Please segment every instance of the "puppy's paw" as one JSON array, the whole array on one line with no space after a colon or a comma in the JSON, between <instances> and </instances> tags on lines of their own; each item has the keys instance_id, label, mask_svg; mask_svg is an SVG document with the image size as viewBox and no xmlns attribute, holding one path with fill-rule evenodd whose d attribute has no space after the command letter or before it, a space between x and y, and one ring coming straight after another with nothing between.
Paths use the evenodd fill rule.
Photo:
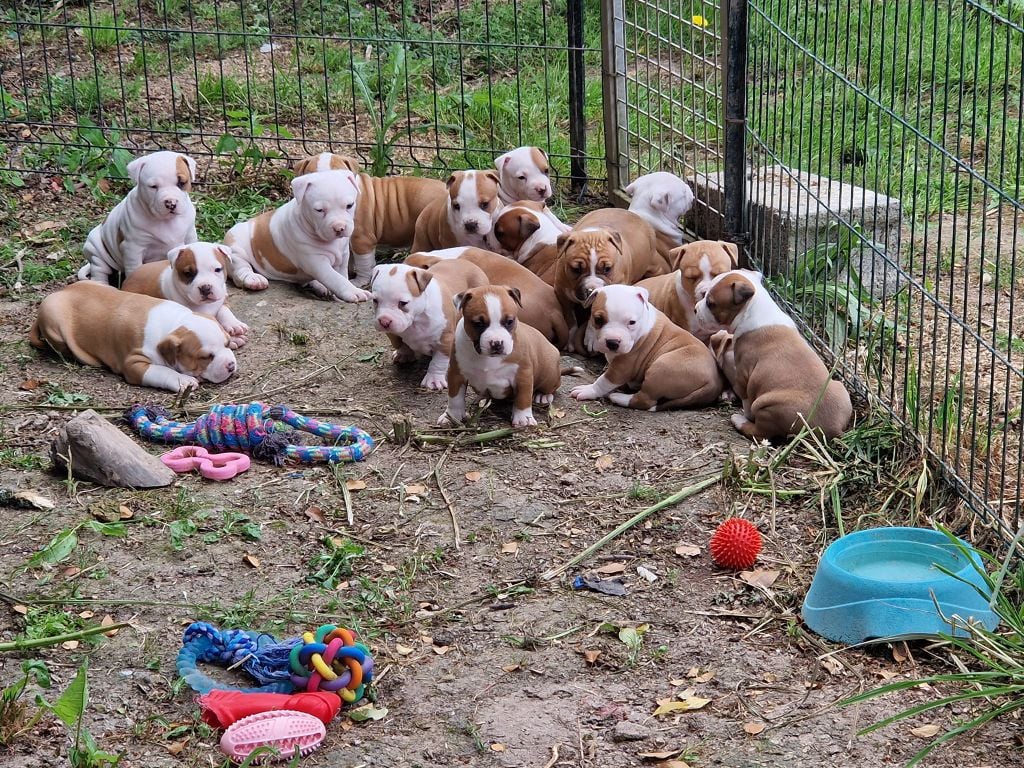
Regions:
<instances>
[{"instance_id":1,"label":"puppy's paw","mask_svg":"<svg viewBox=\"0 0 1024 768\"><path fill-rule=\"evenodd\" d=\"M609 401L621 407L629 407L633 395L619 392L613 392L607 396Z\"/></svg>"},{"instance_id":2,"label":"puppy's paw","mask_svg":"<svg viewBox=\"0 0 1024 768\"><path fill-rule=\"evenodd\" d=\"M513 409L512 420L512 427L521 427L536 426L537 422L534 416L531 407L522 411Z\"/></svg>"},{"instance_id":3,"label":"puppy's paw","mask_svg":"<svg viewBox=\"0 0 1024 768\"><path fill-rule=\"evenodd\" d=\"M325 300L334 299L335 297L331 291L319 281L313 280L305 285L304 288L314 294L317 298Z\"/></svg>"},{"instance_id":4,"label":"puppy's paw","mask_svg":"<svg viewBox=\"0 0 1024 768\"><path fill-rule=\"evenodd\" d=\"M411 348L403 347L402 349L394 350L392 353L392 362L395 364L406 364L414 362L417 356L415 352Z\"/></svg>"},{"instance_id":5,"label":"puppy's paw","mask_svg":"<svg viewBox=\"0 0 1024 768\"><path fill-rule=\"evenodd\" d=\"M269 282L267 278L258 274L254 273L242 279L242 287L248 290L255 291L259 291L266 290L269 286Z\"/></svg>"},{"instance_id":6,"label":"puppy's paw","mask_svg":"<svg viewBox=\"0 0 1024 768\"><path fill-rule=\"evenodd\" d=\"M199 381L195 378L191 376L179 375L177 391L179 395L189 392L195 391L199 386Z\"/></svg>"},{"instance_id":7,"label":"puppy's paw","mask_svg":"<svg viewBox=\"0 0 1024 768\"><path fill-rule=\"evenodd\" d=\"M445 374L437 374L428 372L421 381L420 386L430 390L438 391L447 389L447 378Z\"/></svg>"},{"instance_id":8,"label":"puppy's paw","mask_svg":"<svg viewBox=\"0 0 1024 768\"><path fill-rule=\"evenodd\" d=\"M593 400L599 398L594 385L580 385L571 389L570 396L577 400Z\"/></svg>"},{"instance_id":9,"label":"puppy's paw","mask_svg":"<svg viewBox=\"0 0 1024 768\"><path fill-rule=\"evenodd\" d=\"M354 303L360 303L369 301L373 298L370 292L357 288L353 286L351 290L346 290L336 297L345 302Z\"/></svg>"},{"instance_id":10,"label":"puppy's paw","mask_svg":"<svg viewBox=\"0 0 1024 768\"><path fill-rule=\"evenodd\" d=\"M742 430L742 428L752 422L742 413L734 413L731 418L731 422L737 430Z\"/></svg>"},{"instance_id":11,"label":"puppy's paw","mask_svg":"<svg viewBox=\"0 0 1024 768\"><path fill-rule=\"evenodd\" d=\"M534 396L533 400L535 404L546 405L550 404L554 399L554 393L545 394L537 392Z\"/></svg>"},{"instance_id":12,"label":"puppy's paw","mask_svg":"<svg viewBox=\"0 0 1024 768\"><path fill-rule=\"evenodd\" d=\"M352 278L351 280L354 285L359 288L366 288L369 284L373 273L368 272L364 274L357 272Z\"/></svg>"},{"instance_id":13,"label":"puppy's paw","mask_svg":"<svg viewBox=\"0 0 1024 768\"><path fill-rule=\"evenodd\" d=\"M233 350L237 350L246 345L247 343L247 337L243 335L239 336L234 336L230 337L228 343L229 349Z\"/></svg>"},{"instance_id":14,"label":"puppy's paw","mask_svg":"<svg viewBox=\"0 0 1024 768\"><path fill-rule=\"evenodd\" d=\"M456 426L462 422L464 415L458 416L451 413L450 410L446 410L436 421L437 426L446 427Z\"/></svg>"},{"instance_id":15,"label":"puppy's paw","mask_svg":"<svg viewBox=\"0 0 1024 768\"><path fill-rule=\"evenodd\" d=\"M240 321L236 321L227 323L222 325L223 328L228 335L235 337L240 336L244 337L249 330L248 325Z\"/></svg>"},{"instance_id":16,"label":"puppy's paw","mask_svg":"<svg viewBox=\"0 0 1024 768\"><path fill-rule=\"evenodd\" d=\"M719 401L723 403L730 404L736 403L740 400L738 398L731 388L725 388L719 397Z\"/></svg>"}]
</instances>

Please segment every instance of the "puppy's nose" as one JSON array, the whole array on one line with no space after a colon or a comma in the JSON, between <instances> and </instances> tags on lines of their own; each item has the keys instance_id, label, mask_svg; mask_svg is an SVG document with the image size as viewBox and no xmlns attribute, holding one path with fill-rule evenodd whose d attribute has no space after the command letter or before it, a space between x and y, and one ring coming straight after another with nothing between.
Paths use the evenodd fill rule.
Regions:
<instances>
[{"instance_id":1,"label":"puppy's nose","mask_svg":"<svg viewBox=\"0 0 1024 768\"><path fill-rule=\"evenodd\" d=\"M606 339L605 343L608 349L612 351L617 351L620 346L620 341L616 339Z\"/></svg>"},{"instance_id":2,"label":"puppy's nose","mask_svg":"<svg viewBox=\"0 0 1024 768\"><path fill-rule=\"evenodd\" d=\"M387 317L380 317L377 321L380 327L384 329L390 328L392 324L392 320Z\"/></svg>"},{"instance_id":3,"label":"puppy's nose","mask_svg":"<svg viewBox=\"0 0 1024 768\"><path fill-rule=\"evenodd\" d=\"M228 362L226 365L226 369L229 373L233 373L236 369L236 363L232 361L233 362Z\"/></svg>"},{"instance_id":4,"label":"puppy's nose","mask_svg":"<svg viewBox=\"0 0 1024 768\"><path fill-rule=\"evenodd\" d=\"M465 227L466 231L470 233L474 233L478 231L479 225L477 221L473 220L465 221Z\"/></svg>"},{"instance_id":5,"label":"puppy's nose","mask_svg":"<svg viewBox=\"0 0 1024 768\"><path fill-rule=\"evenodd\" d=\"M504 345L503 341L499 340L491 340L489 343L490 350L494 353L499 353L503 352Z\"/></svg>"},{"instance_id":6,"label":"puppy's nose","mask_svg":"<svg viewBox=\"0 0 1024 768\"><path fill-rule=\"evenodd\" d=\"M165 207L170 211L174 211L177 206L177 201L173 199L168 199L164 201Z\"/></svg>"},{"instance_id":7,"label":"puppy's nose","mask_svg":"<svg viewBox=\"0 0 1024 768\"><path fill-rule=\"evenodd\" d=\"M536 186L535 189L536 193L542 197L542 198L546 198L549 194L548 188L545 186Z\"/></svg>"},{"instance_id":8,"label":"puppy's nose","mask_svg":"<svg viewBox=\"0 0 1024 768\"><path fill-rule=\"evenodd\" d=\"M203 297L208 297L212 292L212 286L207 284L203 284L198 287L198 289Z\"/></svg>"},{"instance_id":9,"label":"puppy's nose","mask_svg":"<svg viewBox=\"0 0 1024 768\"><path fill-rule=\"evenodd\" d=\"M333 228L335 232L337 237L341 237L345 235L347 231L347 225L334 225Z\"/></svg>"}]
</instances>

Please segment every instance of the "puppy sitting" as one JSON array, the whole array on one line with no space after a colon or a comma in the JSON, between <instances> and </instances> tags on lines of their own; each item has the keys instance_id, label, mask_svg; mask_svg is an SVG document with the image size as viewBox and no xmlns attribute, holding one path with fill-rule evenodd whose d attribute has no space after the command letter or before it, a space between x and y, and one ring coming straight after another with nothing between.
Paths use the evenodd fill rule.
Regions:
<instances>
[{"instance_id":1,"label":"puppy sitting","mask_svg":"<svg viewBox=\"0 0 1024 768\"><path fill-rule=\"evenodd\" d=\"M639 177L624 190L631 196L629 210L645 219L656 231L658 253L666 260L670 259L670 251L683 244L684 233L680 221L692 207L694 195L689 185L679 177L667 172L656 172Z\"/></svg>"},{"instance_id":2,"label":"puppy sitting","mask_svg":"<svg viewBox=\"0 0 1024 768\"><path fill-rule=\"evenodd\" d=\"M231 250L230 275L236 286L252 290L265 290L269 284L267 278L306 286L321 298L335 298L350 302L368 301L371 295L355 287L348 279L349 239L353 230L358 188L355 174L346 170L331 170L298 176L291 181L294 198L277 209L265 212L254 219L237 224L224 236L224 242Z\"/></svg>"},{"instance_id":3,"label":"puppy sitting","mask_svg":"<svg viewBox=\"0 0 1024 768\"><path fill-rule=\"evenodd\" d=\"M179 246L169 251L165 262L151 262L141 266L123 283L122 290L174 301L197 313L215 318L230 337L229 344L233 350L245 345L248 326L237 319L225 302L227 294L226 283L230 254L226 247L204 242L196 242L185 246Z\"/></svg>"},{"instance_id":4,"label":"puppy sitting","mask_svg":"<svg viewBox=\"0 0 1024 768\"><path fill-rule=\"evenodd\" d=\"M85 280L44 297L29 335L30 344L41 349L49 348L89 366L104 366L122 375L128 383L179 392L196 388L200 378L217 384L226 380L237 370L235 356L229 347L227 335L215 320L198 314L175 302L122 291Z\"/></svg>"},{"instance_id":5,"label":"puppy sitting","mask_svg":"<svg viewBox=\"0 0 1024 768\"><path fill-rule=\"evenodd\" d=\"M495 166L499 175L499 197L506 206L519 201L534 201L542 204L541 213L560 231L567 231L571 228L561 222L545 204L548 199L552 197L553 191L550 179L550 165L547 154L539 147L523 146L505 153L495 160Z\"/></svg>"},{"instance_id":6,"label":"puppy sitting","mask_svg":"<svg viewBox=\"0 0 1024 768\"><path fill-rule=\"evenodd\" d=\"M670 256L676 268L672 273L642 280L636 285L648 289L651 303L667 316L669 320L685 330L689 331L706 343L714 329L698 327L695 314L695 306L714 277L737 267L738 245L722 241L702 240L672 249Z\"/></svg>"},{"instance_id":7,"label":"puppy sitting","mask_svg":"<svg viewBox=\"0 0 1024 768\"><path fill-rule=\"evenodd\" d=\"M135 186L111 211L105 220L88 234L83 250L88 262L78 272L79 279L89 279L106 284L113 273L122 272L128 277L145 262L164 260L171 248L198 240L195 227L196 210L189 197L196 170L195 162L186 155L168 151L162 151L134 159L126 168Z\"/></svg>"},{"instance_id":8,"label":"puppy sitting","mask_svg":"<svg viewBox=\"0 0 1024 768\"><path fill-rule=\"evenodd\" d=\"M554 285L556 264L558 256L557 238L564 230L553 223L545 214L543 204L529 201L520 201L507 206L496 215L492 229L497 251L514 259L550 285Z\"/></svg>"},{"instance_id":9,"label":"puppy sitting","mask_svg":"<svg viewBox=\"0 0 1024 768\"><path fill-rule=\"evenodd\" d=\"M460 246L491 247L490 240L492 214L503 206L498 194L499 176L493 171L470 170L453 173L446 182L447 196L429 203L422 211L416 221L412 247L413 252L426 251Z\"/></svg>"},{"instance_id":10,"label":"puppy sitting","mask_svg":"<svg viewBox=\"0 0 1024 768\"><path fill-rule=\"evenodd\" d=\"M532 411L532 403L546 404L551 402L560 384L559 353L535 328L518 321L518 308L522 305L518 289L497 285L488 285L467 291L456 297L461 316L457 323L448 373L448 407L437 424L458 423L465 419L467 384L482 396L497 399L513 398L512 423L514 427L533 426L537 423Z\"/></svg>"},{"instance_id":11,"label":"puppy sitting","mask_svg":"<svg viewBox=\"0 0 1024 768\"><path fill-rule=\"evenodd\" d=\"M607 396L616 405L653 411L701 406L713 403L722 392L722 381L714 359L708 348L689 333L673 324L649 302L647 290L635 286L611 285L597 290L592 300L590 322L594 338L594 348L605 355L608 365L604 373L591 385L576 386L570 394L578 400L589 400ZM634 395L614 391L624 386L637 390Z\"/></svg>"},{"instance_id":12,"label":"puppy sitting","mask_svg":"<svg viewBox=\"0 0 1024 768\"><path fill-rule=\"evenodd\" d=\"M818 356L797 330L793 321L774 301L763 286L761 274L745 270L734 270L718 276L697 306L698 321L711 325L715 323L727 327L734 337L730 360L727 349L723 359L723 368L730 377L734 392L741 399L743 412L733 415L732 422L736 429L752 440L773 440L795 435L802 427L804 419L811 428L818 428L829 439L841 435L853 416L850 396L842 383L830 379L829 372Z\"/></svg>"},{"instance_id":13,"label":"puppy sitting","mask_svg":"<svg viewBox=\"0 0 1024 768\"><path fill-rule=\"evenodd\" d=\"M347 169L357 174L359 196L356 208L354 230L351 237L351 250L355 284L364 285L369 281L376 259L376 247L381 245L407 249L413 242L416 223L419 216L431 202L447 200L445 184L439 180L419 177L376 177L361 172L355 159L329 153L322 153L299 162L295 169L296 175L325 170Z\"/></svg>"},{"instance_id":14,"label":"puppy sitting","mask_svg":"<svg viewBox=\"0 0 1024 768\"><path fill-rule=\"evenodd\" d=\"M374 268L370 283L375 311L376 328L388 335L394 349L392 360L396 363L411 363L419 354L431 357L428 369L420 385L428 389L438 390L446 388L449 358L457 315L453 297L471 288L487 284L486 276L472 264L460 260L438 261L428 270L406 265L380 265Z\"/></svg>"}]
</instances>

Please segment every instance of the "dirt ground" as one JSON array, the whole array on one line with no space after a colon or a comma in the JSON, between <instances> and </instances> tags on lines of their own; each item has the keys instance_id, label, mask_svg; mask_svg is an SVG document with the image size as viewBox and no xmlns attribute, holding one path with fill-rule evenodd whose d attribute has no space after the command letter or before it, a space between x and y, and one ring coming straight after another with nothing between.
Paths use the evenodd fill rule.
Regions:
<instances>
[{"instance_id":1,"label":"dirt ground","mask_svg":"<svg viewBox=\"0 0 1024 768\"><path fill-rule=\"evenodd\" d=\"M797 613L822 545L832 538L815 504L783 504L720 486L656 514L581 565L548 582L540 577L646 506L745 453L749 446L728 426L729 409L651 414L571 401L567 378L543 426L483 445L401 445L387 438L394 422L409 419L415 432L435 435L445 396L417 389L422 367L394 369L367 307L320 302L279 284L263 293L232 292L233 309L254 328L237 376L221 386L204 386L189 405L193 417L203 402L269 400L371 431L379 446L367 460L339 468L255 464L248 473L222 485L183 474L172 488L135 493L66 482L44 469L2 469L0 485L34 489L58 503L48 514L8 510L0 517L0 641L17 637L35 611L60 610L131 622L132 627L94 644L38 651L55 676L50 700L66 687L84 657L89 659L90 701L85 722L103 749L123 754L122 766L222 766L216 735L198 726L193 693L175 685L174 661L184 626L198 618L290 637L326 621L359 628L374 650L379 678L372 697L389 711L383 720L355 725L344 715L330 726L325 745L302 763L311 766L519 766L535 768L639 766L898 766L926 743L909 732L927 722L946 727L967 712L947 710L859 738L856 731L886 715L937 695L924 689L853 708L836 708L837 700L884 681L938 670L922 646L841 651L802 630ZM135 401L173 402L169 394L130 387L112 374L63 363L32 351L25 340L37 295L0 302L2 448L45 457L49 441L70 412L41 404L55 393L76 393L111 417ZM766 536L758 567L779 573L777 581L762 589L712 565L705 548L714 527L729 515L747 516ZM1024 765L1014 723L994 725L936 753L927 765L971 767ZM55 566L27 568L27 560L60 531L120 505L130 510L124 539L83 530L72 558ZM62 765L70 742L57 721L46 719L0 760L23 768ZM327 590L305 581L326 536L365 547L338 588ZM627 595L607 596L571 588L574 577L600 568L623 571ZM654 718L658 701L687 693L710 701L695 711ZM646 629L639 648L629 649L605 624ZM509 408L498 405L480 417L479 431L506 426ZM26 653L0 655L0 682L12 682ZM260 527L257 541L224 524L235 511ZM175 550L170 533L179 520L193 520L198 529ZM342 483L351 482L352 525L347 525ZM650 583L636 573L640 565L658 576ZM45 383L29 391L19 388L30 379ZM56 609L32 602L57 599ZM589 362L586 381L600 370Z\"/></svg>"}]
</instances>

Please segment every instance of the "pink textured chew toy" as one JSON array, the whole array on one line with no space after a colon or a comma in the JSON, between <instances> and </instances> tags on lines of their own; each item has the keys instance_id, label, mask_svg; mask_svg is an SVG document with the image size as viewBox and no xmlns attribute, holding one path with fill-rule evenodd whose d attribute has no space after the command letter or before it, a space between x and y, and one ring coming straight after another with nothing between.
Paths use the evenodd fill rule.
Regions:
<instances>
[{"instance_id":1,"label":"pink textured chew toy","mask_svg":"<svg viewBox=\"0 0 1024 768\"><path fill-rule=\"evenodd\" d=\"M244 454L232 452L210 453L204 448L197 446L181 446L160 456L163 463L177 473L182 473L197 469L204 478L216 480L228 480L250 468L251 458Z\"/></svg>"},{"instance_id":2,"label":"pink textured chew toy","mask_svg":"<svg viewBox=\"0 0 1024 768\"><path fill-rule=\"evenodd\" d=\"M220 742L221 749L235 762L242 762L252 752L261 747L270 747L277 750L278 755L258 756L254 762L288 760L299 754L304 757L317 748L325 737L326 727L316 716L293 710L276 710L252 715L233 723L223 735Z\"/></svg>"}]
</instances>

